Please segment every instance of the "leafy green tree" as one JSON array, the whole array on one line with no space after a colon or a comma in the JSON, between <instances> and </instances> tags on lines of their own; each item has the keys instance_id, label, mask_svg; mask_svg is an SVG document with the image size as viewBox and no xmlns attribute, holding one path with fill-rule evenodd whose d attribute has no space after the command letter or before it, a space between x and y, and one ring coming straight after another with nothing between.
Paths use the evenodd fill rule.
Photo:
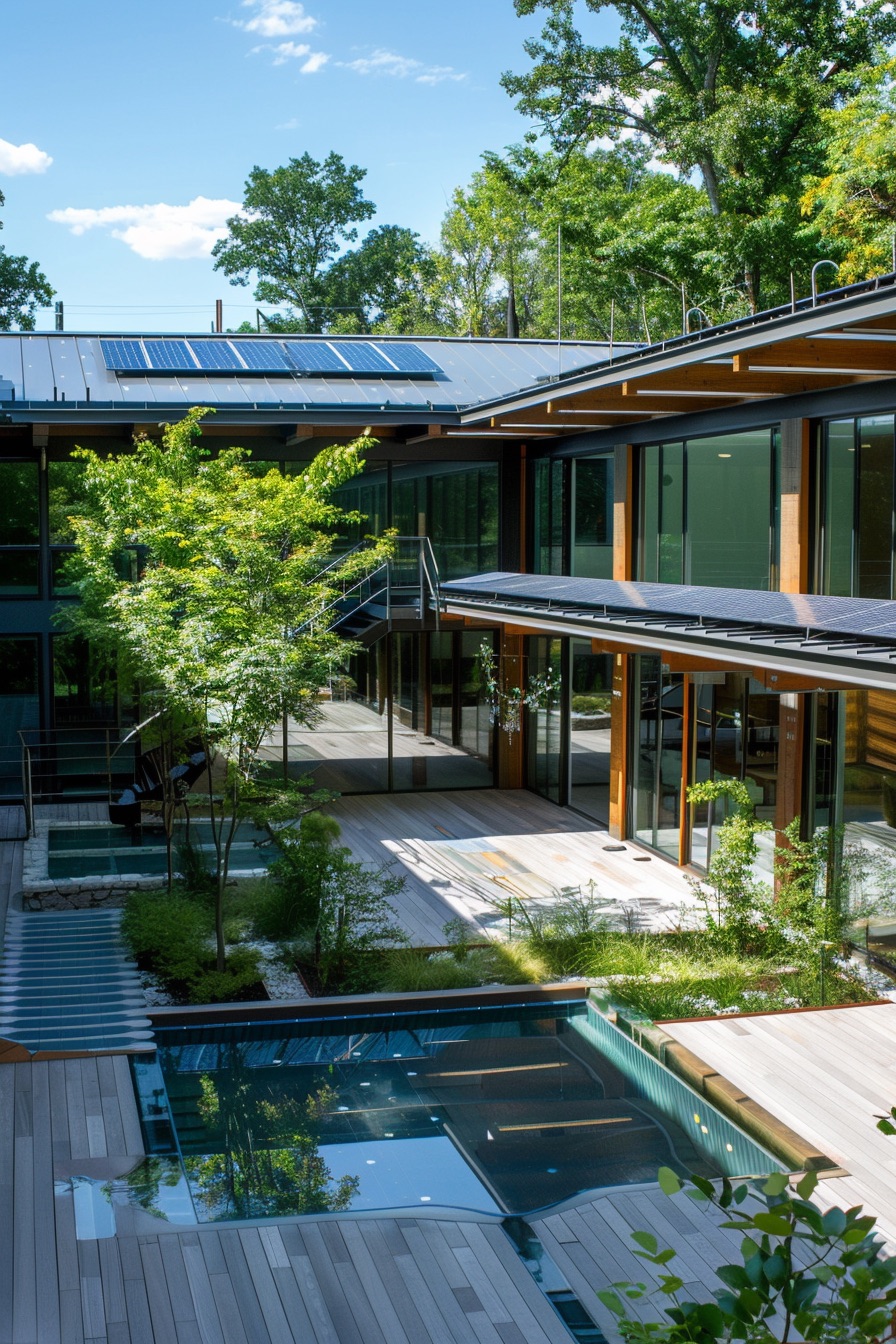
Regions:
<instances>
[{"instance_id":1,"label":"leafy green tree","mask_svg":"<svg viewBox=\"0 0 896 1344\"><path fill-rule=\"evenodd\" d=\"M392 224L369 231L359 246L336 259L321 279L322 323L327 331L365 334L386 329L393 332L418 332L426 328L427 289L432 287L434 272L431 250L421 244L418 235L409 229Z\"/></svg>"},{"instance_id":2,"label":"leafy green tree","mask_svg":"<svg viewBox=\"0 0 896 1344\"><path fill-rule=\"evenodd\" d=\"M725 1215L722 1226L742 1233L740 1262L720 1266L717 1273L723 1285L713 1300L696 1302L685 1297L686 1281L670 1266L678 1253L672 1248L660 1248L657 1238L645 1229L631 1233L636 1255L658 1270L659 1291L669 1303L663 1323L631 1319L626 1303L641 1301L649 1291L644 1283L620 1282L596 1294L617 1319L622 1338L629 1344L716 1344L739 1339L757 1344L787 1344L804 1339L816 1344L891 1344L896 1336L896 1258L886 1255L873 1218L860 1208L820 1210L811 1200L818 1186L818 1175L811 1171L800 1177L792 1191L785 1173L736 1185L726 1178L718 1186L698 1175L683 1181L669 1168L660 1168L659 1182L666 1195L675 1196L683 1191L698 1202L714 1206Z\"/></svg>"},{"instance_id":3,"label":"leafy green tree","mask_svg":"<svg viewBox=\"0 0 896 1344\"><path fill-rule=\"evenodd\" d=\"M789 271L803 269L814 240L804 233L797 242L799 193L803 177L818 167L822 150L819 116L849 89L849 73L876 58L881 46L896 35L896 17L885 0L843 5L837 0L721 0L709 6L701 0L585 0L589 16L613 10L622 25L617 43L591 46L577 28L575 0L514 0L519 15L547 12L542 37L524 43L533 65L525 74L504 74L503 85L561 154L606 137L615 142L633 136L654 156L686 177L698 172L711 213L726 223L728 257L743 275L751 308L781 297Z\"/></svg>"},{"instance_id":4,"label":"leafy green tree","mask_svg":"<svg viewBox=\"0 0 896 1344\"><path fill-rule=\"evenodd\" d=\"M770 829L769 824L757 821L747 786L739 780L708 780L691 785L687 791L688 803L712 803L722 800L730 801L735 807L718 829L715 848L707 868L705 881L690 879L692 888L704 907L708 934L721 948L745 955L765 950L769 928L775 925L770 889L755 877L755 865L759 855L757 834Z\"/></svg>"},{"instance_id":5,"label":"leafy green tree","mask_svg":"<svg viewBox=\"0 0 896 1344\"><path fill-rule=\"evenodd\" d=\"M823 114L825 162L822 172L810 180L802 199L802 210L821 233L827 246L835 250L840 260L840 279L847 284L893 269L893 235L896 228L896 91L892 82L896 63L891 61L860 74L860 85L854 96Z\"/></svg>"},{"instance_id":6,"label":"leafy green tree","mask_svg":"<svg viewBox=\"0 0 896 1344\"><path fill-rule=\"evenodd\" d=\"M210 816L215 850L215 918L218 971L224 971L223 897L234 836L243 817L269 813L276 799L278 814L304 811L305 800L259 776L258 748L267 731L286 713L305 725L315 722L317 692L348 647L329 627L328 612L341 580L355 581L383 560L388 543L352 556L319 578L332 553L334 533L347 523L361 521L332 502L335 491L362 469L365 440L324 450L299 475L252 471L245 449L226 448L213 457L198 441L205 408L196 408L177 424L164 426L161 442L138 437L133 452L101 457L90 450L77 450L84 467L84 498L71 524L78 547L74 564L81 601L63 615L64 624L116 655L124 677L139 686L143 714L172 724L179 742L199 744L208 766ZM141 557L138 576L123 576L119 557L130 547Z\"/></svg>"},{"instance_id":7,"label":"leafy green tree","mask_svg":"<svg viewBox=\"0 0 896 1344\"><path fill-rule=\"evenodd\" d=\"M358 238L356 224L372 217L376 205L362 196L361 183L367 171L355 165L347 165L339 154L332 152L320 163L307 153L270 172L256 165L251 171L244 187L243 213L227 220L229 235L214 245L215 268L223 271L233 285L248 285L253 274L256 278L255 299L274 304L285 303L304 316L305 331L321 330L321 277L341 246Z\"/></svg>"},{"instance_id":8,"label":"leafy green tree","mask_svg":"<svg viewBox=\"0 0 896 1344\"><path fill-rule=\"evenodd\" d=\"M55 292L36 263L30 262L26 257L13 255L0 245L0 331L20 330L27 331L34 330L36 309L50 305ZM0 191L0 207L4 204L4 196Z\"/></svg>"}]
</instances>

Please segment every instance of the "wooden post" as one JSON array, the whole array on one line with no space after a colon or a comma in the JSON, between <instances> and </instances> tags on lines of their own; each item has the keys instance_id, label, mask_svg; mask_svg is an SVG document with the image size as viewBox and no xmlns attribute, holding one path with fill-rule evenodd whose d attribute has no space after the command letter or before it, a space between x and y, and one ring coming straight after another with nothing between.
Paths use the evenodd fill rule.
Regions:
<instances>
[{"instance_id":1,"label":"wooden post","mask_svg":"<svg viewBox=\"0 0 896 1344\"><path fill-rule=\"evenodd\" d=\"M622 581L634 578L634 540L635 532L633 476L634 449L632 445L624 444L615 446L614 461L613 525L613 579Z\"/></svg>"},{"instance_id":2,"label":"wooden post","mask_svg":"<svg viewBox=\"0 0 896 1344\"><path fill-rule=\"evenodd\" d=\"M611 704L611 740L609 806L609 833L615 839L625 839L627 800L628 719L629 693L629 655L616 652L614 659Z\"/></svg>"},{"instance_id":3,"label":"wooden post","mask_svg":"<svg viewBox=\"0 0 896 1344\"><path fill-rule=\"evenodd\" d=\"M524 771L523 750L523 732L521 723L520 731L509 733L497 725L496 786L505 789L523 788ZM514 685L522 689L524 683L523 656L524 644L522 635L515 634L509 635L502 629L499 638L499 679L505 690Z\"/></svg>"},{"instance_id":4,"label":"wooden post","mask_svg":"<svg viewBox=\"0 0 896 1344\"><path fill-rule=\"evenodd\" d=\"M810 431L809 420L791 419L781 422L780 496L780 562L778 585L780 591L806 593L809 589L810 555L810 519L811 505L809 485Z\"/></svg>"}]
</instances>

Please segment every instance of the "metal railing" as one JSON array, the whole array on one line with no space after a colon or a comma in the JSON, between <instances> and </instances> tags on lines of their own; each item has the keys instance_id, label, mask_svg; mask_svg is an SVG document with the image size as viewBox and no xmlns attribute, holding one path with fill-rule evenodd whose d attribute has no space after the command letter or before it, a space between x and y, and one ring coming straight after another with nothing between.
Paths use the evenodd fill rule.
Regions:
<instances>
[{"instance_id":1,"label":"metal railing","mask_svg":"<svg viewBox=\"0 0 896 1344\"><path fill-rule=\"evenodd\" d=\"M421 619L427 606L433 611L437 630L440 622L440 581L438 567L430 538L426 536L395 535L391 539L395 546L395 554L360 579L342 578L325 579L327 575L334 574L352 556L372 549L377 543L373 540L359 542L341 554L314 577L313 584L324 582L336 595L296 629L297 635L307 631L329 631L336 628L351 615L364 609L383 605L387 627L391 628L393 609L398 604L418 603Z\"/></svg>"},{"instance_id":2,"label":"metal railing","mask_svg":"<svg viewBox=\"0 0 896 1344\"><path fill-rule=\"evenodd\" d=\"M134 780L138 747L136 740L121 742L121 728L110 726L99 728L20 729L18 733L21 745L19 765L28 836L34 834L34 810L38 804L71 801L111 801ZM11 775L3 781L11 786Z\"/></svg>"}]
</instances>

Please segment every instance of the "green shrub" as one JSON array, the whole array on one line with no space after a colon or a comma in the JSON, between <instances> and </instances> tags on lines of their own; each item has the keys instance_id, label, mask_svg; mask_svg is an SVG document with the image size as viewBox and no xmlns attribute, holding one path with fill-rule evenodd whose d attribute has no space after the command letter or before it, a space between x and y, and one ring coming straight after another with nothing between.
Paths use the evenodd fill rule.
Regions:
<instances>
[{"instance_id":1,"label":"green shrub","mask_svg":"<svg viewBox=\"0 0 896 1344\"><path fill-rule=\"evenodd\" d=\"M211 918L209 912L183 894L158 891L134 892L129 896L122 921L122 934L131 953L142 968L152 971L166 981L189 982L200 969L208 955L208 940L211 933Z\"/></svg>"},{"instance_id":2,"label":"green shrub","mask_svg":"<svg viewBox=\"0 0 896 1344\"><path fill-rule=\"evenodd\" d=\"M430 955L420 949L402 948L386 952L380 985L385 992L413 992L468 988L481 985L481 964L472 952L463 961L459 961L450 953Z\"/></svg>"},{"instance_id":3,"label":"green shrub","mask_svg":"<svg viewBox=\"0 0 896 1344\"><path fill-rule=\"evenodd\" d=\"M205 965L192 976L188 985L188 1001L195 1004L225 1002L241 998L246 991L256 986L260 982L259 954L250 948L235 948L228 956L226 969L221 973L214 968L214 954L209 952Z\"/></svg>"},{"instance_id":4,"label":"green shrub","mask_svg":"<svg viewBox=\"0 0 896 1344\"><path fill-rule=\"evenodd\" d=\"M478 950L491 965L491 974L489 978L500 984L546 983L553 978L546 960L523 940L503 943L494 943L490 947Z\"/></svg>"},{"instance_id":5,"label":"green shrub","mask_svg":"<svg viewBox=\"0 0 896 1344\"><path fill-rule=\"evenodd\" d=\"M571 711L577 714L590 715L603 714L609 712L611 704L611 696L608 692L603 694L581 695L574 695L571 699Z\"/></svg>"}]
</instances>

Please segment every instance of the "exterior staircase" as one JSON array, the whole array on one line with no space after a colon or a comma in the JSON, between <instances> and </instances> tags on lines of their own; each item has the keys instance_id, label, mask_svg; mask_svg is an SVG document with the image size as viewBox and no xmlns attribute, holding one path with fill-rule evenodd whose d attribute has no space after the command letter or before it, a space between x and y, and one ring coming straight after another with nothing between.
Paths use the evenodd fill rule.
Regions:
<instances>
[{"instance_id":1,"label":"exterior staircase","mask_svg":"<svg viewBox=\"0 0 896 1344\"><path fill-rule=\"evenodd\" d=\"M82 912L8 913L2 962L0 966L0 1036L24 1046L32 1052L74 1053L153 1050L154 1040L137 969L127 957L120 935L121 910L99 910Z\"/></svg>"}]
</instances>

